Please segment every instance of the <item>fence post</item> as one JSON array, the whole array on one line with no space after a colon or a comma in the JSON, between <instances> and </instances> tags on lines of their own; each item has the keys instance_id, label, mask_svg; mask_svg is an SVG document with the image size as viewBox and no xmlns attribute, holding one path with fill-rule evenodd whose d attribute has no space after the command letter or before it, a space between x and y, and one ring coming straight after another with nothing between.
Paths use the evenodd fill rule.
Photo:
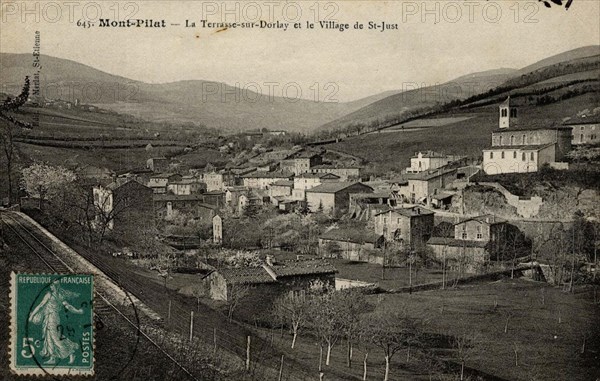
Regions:
<instances>
[{"instance_id":1,"label":"fence post","mask_svg":"<svg viewBox=\"0 0 600 381\"><path fill-rule=\"evenodd\" d=\"M278 381L282 381L282 377L284 361L284 354L283 356L282 354L281 359L279 374Z\"/></svg>"},{"instance_id":2,"label":"fence post","mask_svg":"<svg viewBox=\"0 0 600 381\"><path fill-rule=\"evenodd\" d=\"M190 325L189 340L192 341L193 335L194 316L194 313L195 312L191 311L190 321Z\"/></svg>"},{"instance_id":3,"label":"fence post","mask_svg":"<svg viewBox=\"0 0 600 381\"><path fill-rule=\"evenodd\" d=\"M170 323L171 315L171 300L169 300L168 307L168 309L167 322Z\"/></svg>"},{"instance_id":4,"label":"fence post","mask_svg":"<svg viewBox=\"0 0 600 381\"><path fill-rule=\"evenodd\" d=\"M251 337L249 336L247 336L247 340L246 357L246 362L245 367L246 365L246 370L249 370L250 368L250 351Z\"/></svg>"},{"instance_id":5,"label":"fence post","mask_svg":"<svg viewBox=\"0 0 600 381\"><path fill-rule=\"evenodd\" d=\"M214 328L213 329L213 355L216 356L217 348L217 331L216 327Z\"/></svg>"}]
</instances>

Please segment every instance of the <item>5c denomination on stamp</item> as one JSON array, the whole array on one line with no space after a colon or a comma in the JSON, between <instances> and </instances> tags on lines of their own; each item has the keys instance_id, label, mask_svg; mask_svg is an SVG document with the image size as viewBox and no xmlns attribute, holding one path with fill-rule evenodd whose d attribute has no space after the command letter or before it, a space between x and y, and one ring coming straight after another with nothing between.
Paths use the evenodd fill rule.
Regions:
<instances>
[{"instance_id":1,"label":"5c denomination on stamp","mask_svg":"<svg viewBox=\"0 0 600 381\"><path fill-rule=\"evenodd\" d=\"M13 272L11 276L11 291L10 296L11 308L10 368L13 373L21 375L73 375L88 376L94 373L93 275L81 274L25 274Z\"/></svg>"}]
</instances>

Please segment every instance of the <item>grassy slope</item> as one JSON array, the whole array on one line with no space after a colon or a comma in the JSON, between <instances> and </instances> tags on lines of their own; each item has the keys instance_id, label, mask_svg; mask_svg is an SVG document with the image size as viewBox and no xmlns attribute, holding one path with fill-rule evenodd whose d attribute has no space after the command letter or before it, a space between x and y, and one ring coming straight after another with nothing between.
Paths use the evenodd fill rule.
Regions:
<instances>
[{"instance_id":1,"label":"grassy slope","mask_svg":"<svg viewBox=\"0 0 600 381\"><path fill-rule=\"evenodd\" d=\"M468 120L444 126L423 129L411 132L403 132L377 133L350 138L344 141L328 146L339 151L350 152L366 159L373 164L375 172L382 173L392 170L399 170L409 165L409 158L418 150L435 150L450 154L457 154L480 157L482 149L490 145L491 131L497 128L498 109L496 104L467 110L462 110L458 112L441 114L437 117L466 116L473 117ZM544 123L560 123L564 117L571 116L584 109L598 107L598 96L590 93L573 98L541 107L531 106L520 107L520 121L521 125Z\"/></svg>"},{"instance_id":2,"label":"grassy slope","mask_svg":"<svg viewBox=\"0 0 600 381\"><path fill-rule=\"evenodd\" d=\"M507 380L592 380L600 373L600 366L595 358L600 350L600 339L596 334L600 316L597 312L599 306L592 304L593 298L590 290L580 290L575 294L567 294L543 284L519 280L508 280L462 287L446 291L441 290L412 294L385 295L383 303L396 307L407 305L411 315L429 317L432 331L455 335L465 331L475 333L479 338L471 359L467 361L467 366ZM580 354L584 334L588 334L586 354ZM513 349L516 343L519 354L519 365L515 366ZM504 326L507 314L510 314L508 333L504 334ZM494 299L498 300L498 308L494 311ZM542 293L546 295L542 306ZM561 323L557 320L560 312Z\"/></svg>"}]
</instances>

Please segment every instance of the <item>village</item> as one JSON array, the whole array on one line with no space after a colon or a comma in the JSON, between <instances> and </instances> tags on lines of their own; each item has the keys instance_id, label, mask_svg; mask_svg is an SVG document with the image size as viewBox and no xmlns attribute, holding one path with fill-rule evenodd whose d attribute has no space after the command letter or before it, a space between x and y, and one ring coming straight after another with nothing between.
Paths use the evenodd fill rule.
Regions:
<instances>
[{"instance_id":1,"label":"village","mask_svg":"<svg viewBox=\"0 0 600 381\"><path fill-rule=\"evenodd\" d=\"M398 2L293 2L280 3L140 2L86 4L83 17L48 21L57 4L3 4L0 63L0 344L0 380L19 381L22 376L140 381L184 380L241 381L599 381L600 371L600 279L598 271L600 240L600 53L597 22L598 2L554 1L467 4Z\"/></svg>"},{"instance_id":2,"label":"village","mask_svg":"<svg viewBox=\"0 0 600 381\"><path fill-rule=\"evenodd\" d=\"M520 122L520 111L509 98L497 105L497 126L491 129L491 147L483 149L480 159L435 151L434 147L414 153L400 171L384 178L365 174L364 158L330 149L320 143L293 144L285 131L264 130L220 139L218 150L233 159L219 168L209 163L202 169L185 169L176 157L149 157L142 166L116 172L96 171L80 177L66 168L37 163L23 170L24 194L20 201L21 208L59 234L70 225L78 225L79 238L67 238L86 258L115 279L135 277L137 282L155 284L168 292L196 300L198 304L223 313L228 320L256 325L258 334L268 335L274 327L287 327L293 336L291 348L303 345L305 330L321 336L320 375L326 374L323 362L328 366L337 341L346 336L349 348L347 365L352 363L353 330L341 336L321 329L356 325L367 308L366 295L412 295L423 291L457 289L461 285L486 289L485 282L508 279L544 284L570 292L596 278L597 224L593 217L597 204L577 202L584 212L576 211L560 220L548 219L544 198L514 195L497 180L504 176L542 174L556 176L571 171L573 152L598 144L598 115L582 115L549 125L527 126ZM398 309L385 308L379 324L389 324L388 318L407 319ZM466 355L460 359L460 377L476 377L479 371L465 371ZM394 371L386 361L385 380ZM462 336L475 346L476 337ZM171 304L169 300L167 320L171 319ZM165 309L165 300L155 302Z\"/></svg>"}]
</instances>

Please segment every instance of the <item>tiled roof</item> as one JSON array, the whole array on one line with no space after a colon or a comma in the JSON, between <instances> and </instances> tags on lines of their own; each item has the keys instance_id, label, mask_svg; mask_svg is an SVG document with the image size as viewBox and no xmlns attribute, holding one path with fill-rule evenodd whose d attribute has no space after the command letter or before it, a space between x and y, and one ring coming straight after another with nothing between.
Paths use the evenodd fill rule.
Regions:
<instances>
[{"instance_id":1,"label":"tiled roof","mask_svg":"<svg viewBox=\"0 0 600 381\"><path fill-rule=\"evenodd\" d=\"M311 168L312 169L359 169L362 167L358 166L338 165L326 164L322 164L320 165L316 165Z\"/></svg>"},{"instance_id":2,"label":"tiled roof","mask_svg":"<svg viewBox=\"0 0 600 381\"><path fill-rule=\"evenodd\" d=\"M538 124L532 124L527 126L519 126L501 129L499 128L492 131L492 133L508 132L513 131L522 131L545 130L566 130L573 129L570 127L558 125Z\"/></svg>"},{"instance_id":3,"label":"tiled roof","mask_svg":"<svg viewBox=\"0 0 600 381\"><path fill-rule=\"evenodd\" d=\"M378 214L384 214L389 212L396 213L403 216L410 217L418 216L423 215L430 215L434 214L434 212L424 208L417 206L413 206L415 207L403 208L399 208L385 211Z\"/></svg>"},{"instance_id":4,"label":"tiled roof","mask_svg":"<svg viewBox=\"0 0 600 381\"><path fill-rule=\"evenodd\" d=\"M278 186L293 187L294 184L293 181L289 180L279 180L270 185L273 186Z\"/></svg>"},{"instance_id":5,"label":"tiled roof","mask_svg":"<svg viewBox=\"0 0 600 381\"><path fill-rule=\"evenodd\" d=\"M258 171L254 171L256 172L249 173L241 176L244 178L280 178L284 179L286 178L290 178L294 175L290 172L284 171L264 172Z\"/></svg>"},{"instance_id":6,"label":"tiled roof","mask_svg":"<svg viewBox=\"0 0 600 381\"><path fill-rule=\"evenodd\" d=\"M489 241L483 241L461 240L453 238L435 237L431 237L427 242L427 244L436 245L444 245L456 247L476 247L485 248Z\"/></svg>"},{"instance_id":7,"label":"tiled roof","mask_svg":"<svg viewBox=\"0 0 600 381\"><path fill-rule=\"evenodd\" d=\"M456 225L461 224L468 221L472 221L472 220L481 222L489 224L493 224L504 223L508 221L503 219L502 219L490 214L484 214L486 215L481 215L467 218L457 223Z\"/></svg>"},{"instance_id":8,"label":"tiled roof","mask_svg":"<svg viewBox=\"0 0 600 381\"><path fill-rule=\"evenodd\" d=\"M359 182L328 182L312 188L305 191L307 192L314 193L336 193L341 191L349 187L354 185L359 184L366 188L373 190L374 189Z\"/></svg>"},{"instance_id":9,"label":"tiled roof","mask_svg":"<svg viewBox=\"0 0 600 381\"><path fill-rule=\"evenodd\" d=\"M412 173L405 174L405 178L409 180L429 180L441 176L457 171L457 168L450 168L443 167L431 170L412 174Z\"/></svg>"},{"instance_id":10,"label":"tiled roof","mask_svg":"<svg viewBox=\"0 0 600 381\"><path fill-rule=\"evenodd\" d=\"M311 275L332 274L337 272L334 266L323 260L309 260L307 261L287 261L270 266L266 265L259 267L223 268L217 271L226 279L228 283L241 284L262 284L275 283L280 278L285 277Z\"/></svg>"},{"instance_id":11,"label":"tiled roof","mask_svg":"<svg viewBox=\"0 0 600 381\"><path fill-rule=\"evenodd\" d=\"M271 277L265 269L261 267L242 267L240 268L223 268L216 271L219 273L226 279L228 283L241 284L255 284L274 283L277 281Z\"/></svg>"},{"instance_id":12,"label":"tiled roof","mask_svg":"<svg viewBox=\"0 0 600 381\"><path fill-rule=\"evenodd\" d=\"M271 267L277 275L278 279L280 277L304 275L332 274L337 272L334 266L327 262L322 260L307 260L305 261L292 261L284 262L281 264L277 264Z\"/></svg>"},{"instance_id":13,"label":"tiled roof","mask_svg":"<svg viewBox=\"0 0 600 381\"><path fill-rule=\"evenodd\" d=\"M343 229L333 229L326 232L322 234L319 238L326 240L340 241L358 243L376 243L382 236L375 233L371 231L364 229L345 228Z\"/></svg>"},{"instance_id":14,"label":"tiled roof","mask_svg":"<svg viewBox=\"0 0 600 381\"><path fill-rule=\"evenodd\" d=\"M334 178L339 179L340 177L334 174L330 173L304 173L297 176L295 177L300 178Z\"/></svg>"},{"instance_id":15,"label":"tiled roof","mask_svg":"<svg viewBox=\"0 0 600 381\"><path fill-rule=\"evenodd\" d=\"M557 143L546 143L548 144L532 145L511 145L495 146L488 148L482 150L484 151L492 151L513 150L534 151L538 151L545 148L555 145Z\"/></svg>"}]
</instances>

